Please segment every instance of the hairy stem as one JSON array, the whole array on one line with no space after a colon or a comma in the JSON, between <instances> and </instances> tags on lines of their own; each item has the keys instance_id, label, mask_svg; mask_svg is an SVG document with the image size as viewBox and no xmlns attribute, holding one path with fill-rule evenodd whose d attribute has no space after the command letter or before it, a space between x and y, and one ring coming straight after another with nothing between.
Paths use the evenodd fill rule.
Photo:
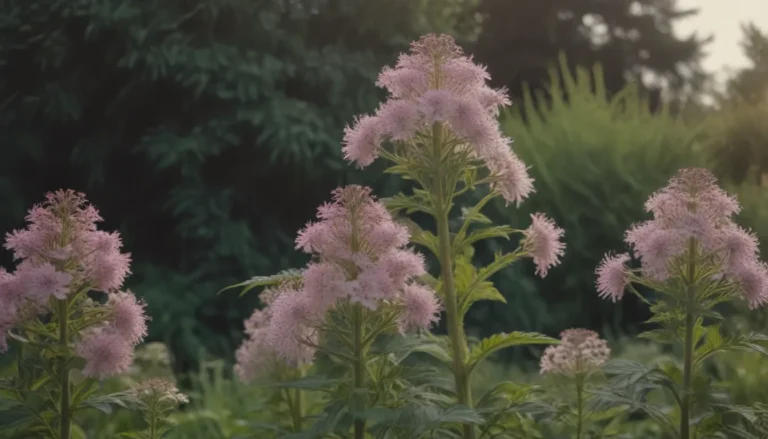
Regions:
<instances>
[{"instance_id":1,"label":"hairy stem","mask_svg":"<svg viewBox=\"0 0 768 439\"><path fill-rule=\"evenodd\" d=\"M452 187L448 187L442 168L442 126L437 122L433 127L433 155L436 165L433 194L436 201L435 212L437 224L439 260L441 268L441 275L447 322L448 333L451 343L455 381L458 403L468 407L472 407L472 402L469 378L466 367L466 360L467 346L462 322L459 317L456 289L454 281L452 246L448 221L450 205ZM474 427L470 424L463 424L464 439L474 439L475 435Z\"/></svg>"},{"instance_id":2,"label":"hairy stem","mask_svg":"<svg viewBox=\"0 0 768 439\"><path fill-rule=\"evenodd\" d=\"M69 359L67 354L61 358L60 373L61 373L60 382L61 391L60 396L60 439L69 439L71 427L71 409L70 407L71 401L69 373ZM59 300L59 342L65 353L68 348L68 300Z\"/></svg>"},{"instance_id":3,"label":"hairy stem","mask_svg":"<svg viewBox=\"0 0 768 439\"><path fill-rule=\"evenodd\" d=\"M693 238L689 238L688 254L689 258L688 265L688 287L686 292L685 313L685 331L684 352L683 381L680 424L680 439L690 439L690 412L691 400L690 396L691 390L693 355L694 333L695 320L693 313L693 305L695 293L695 278L696 263L695 256L696 244Z\"/></svg>"},{"instance_id":4,"label":"hairy stem","mask_svg":"<svg viewBox=\"0 0 768 439\"><path fill-rule=\"evenodd\" d=\"M353 335L354 357L355 359L353 372L354 388L354 398L357 402L355 408L356 410L361 411L365 409L365 400L364 385L365 371L363 338L363 309L361 303L355 303L353 310ZM366 423L365 419L356 419L354 422L354 439L364 439Z\"/></svg>"}]
</instances>

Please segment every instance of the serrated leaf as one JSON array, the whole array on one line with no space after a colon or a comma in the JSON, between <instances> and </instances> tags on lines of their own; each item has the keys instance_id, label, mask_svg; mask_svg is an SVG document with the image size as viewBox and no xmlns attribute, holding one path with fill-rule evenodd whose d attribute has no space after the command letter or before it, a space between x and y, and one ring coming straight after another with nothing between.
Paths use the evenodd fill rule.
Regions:
<instances>
[{"instance_id":1,"label":"serrated leaf","mask_svg":"<svg viewBox=\"0 0 768 439\"><path fill-rule=\"evenodd\" d=\"M514 332L506 334L496 334L482 340L472 347L467 363L468 374L470 372L490 355L502 349L515 346L538 344L558 344L559 340L538 333L518 332Z\"/></svg>"},{"instance_id":2,"label":"serrated leaf","mask_svg":"<svg viewBox=\"0 0 768 439\"><path fill-rule=\"evenodd\" d=\"M433 215L432 210L429 206L428 198L426 198L429 194L420 192L410 196L402 193L396 195L388 198L382 198L381 201L388 210L393 213L403 211L407 214L411 214L418 211Z\"/></svg>"},{"instance_id":3,"label":"serrated leaf","mask_svg":"<svg viewBox=\"0 0 768 439\"><path fill-rule=\"evenodd\" d=\"M467 235L463 240L456 239L455 244L455 251L457 252L464 247L473 245L477 242L488 239L498 238L509 239L509 235L516 231L512 227L504 225L500 226L495 226L482 228L474 230Z\"/></svg>"},{"instance_id":4,"label":"serrated leaf","mask_svg":"<svg viewBox=\"0 0 768 439\"><path fill-rule=\"evenodd\" d=\"M506 298L494 287L493 283L488 280L492 275L514 262L521 256L517 252L504 254L497 253L493 262L487 266L478 269L474 266L469 258L465 256L459 256L456 258L454 274L460 315L462 318L469 309L473 303L482 300L490 300L506 303Z\"/></svg>"},{"instance_id":5,"label":"serrated leaf","mask_svg":"<svg viewBox=\"0 0 768 439\"><path fill-rule=\"evenodd\" d=\"M712 327L717 329L717 335L712 334L713 338L710 342L708 334L704 344L697 349L694 361L694 366L699 364L716 353L737 350L743 350L755 352L768 356L768 348L762 344L768 342L768 338L765 334L753 333L745 334L726 339L721 338L719 331L719 327Z\"/></svg>"},{"instance_id":6,"label":"serrated leaf","mask_svg":"<svg viewBox=\"0 0 768 439\"><path fill-rule=\"evenodd\" d=\"M103 412L104 413L110 415L113 411L113 405L123 408L128 408L130 402L133 402L133 398L128 392L118 392L111 394L98 396L86 399L81 404L81 406L93 408Z\"/></svg>"}]
</instances>

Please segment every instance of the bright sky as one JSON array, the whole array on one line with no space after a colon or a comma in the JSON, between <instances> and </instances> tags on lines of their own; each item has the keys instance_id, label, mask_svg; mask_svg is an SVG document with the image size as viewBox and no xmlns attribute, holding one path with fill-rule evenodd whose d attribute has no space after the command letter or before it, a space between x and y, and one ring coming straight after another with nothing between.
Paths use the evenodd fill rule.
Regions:
<instances>
[{"instance_id":1,"label":"bright sky","mask_svg":"<svg viewBox=\"0 0 768 439\"><path fill-rule=\"evenodd\" d=\"M705 69L716 74L718 79L723 80L725 69L742 67L748 64L740 46L742 35L740 23L751 21L763 30L768 32L768 0L678 0L678 4L682 9L699 8L699 14L679 22L676 31L681 35L689 35L694 32L703 35L712 35L715 39L704 49L708 54L704 62Z\"/></svg>"}]
</instances>

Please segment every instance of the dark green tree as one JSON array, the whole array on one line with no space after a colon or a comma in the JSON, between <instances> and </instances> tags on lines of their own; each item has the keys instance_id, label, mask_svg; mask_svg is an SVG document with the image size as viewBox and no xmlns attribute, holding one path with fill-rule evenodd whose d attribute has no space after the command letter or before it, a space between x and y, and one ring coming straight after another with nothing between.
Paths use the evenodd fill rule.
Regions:
<instances>
[{"instance_id":1,"label":"dark green tree","mask_svg":"<svg viewBox=\"0 0 768 439\"><path fill-rule=\"evenodd\" d=\"M0 193L5 207L0 210L0 230L21 227L25 209L48 191L63 187L85 191L112 228L120 228L135 260L132 288L148 301L152 336L170 342L184 369L202 348L218 356L229 356L242 331L242 320L255 303L241 303L232 295L215 295L220 288L251 275L267 274L302 262L293 250L293 236L336 185L351 177L339 154L342 130L355 114L371 111L380 99L373 82L381 66L390 63L422 32L451 30L462 8L442 9L438 2L402 0L69 0L0 0ZM11 255L1 252L6 266Z\"/></svg>"},{"instance_id":2,"label":"dark green tree","mask_svg":"<svg viewBox=\"0 0 768 439\"><path fill-rule=\"evenodd\" d=\"M743 37L741 47L751 65L734 72L726 83L725 91L719 98L719 111L711 115L708 134L714 142L715 158L718 172L725 178L734 183L750 182L759 185L765 185L768 180L768 127L765 122L768 118L768 36L752 23L742 25Z\"/></svg>"},{"instance_id":3,"label":"dark green tree","mask_svg":"<svg viewBox=\"0 0 768 439\"><path fill-rule=\"evenodd\" d=\"M765 33L753 23L747 23L742 25L743 38L741 44L742 50L751 65L735 72L727 83L725 99L736 100L752 104L763 104L768 102L768 33Z\"/></svg>"},{"instance_id":4,"label":"dark green tree","mask_svg":"<svg viewBox=\"0 0 768 439\"><path fill-rule=\"evenodd\" d=\"M615 93L631 80L638 80L652 93L653 101L659 101L661 87L667 84L672 91L691 93L687 88L697 88L705 76L700 67L701 49L706 40L694 35L682 39L675 35L672 28L676 21L695 14L695 10L679 10L673 0L479 0L475 11L482 17L482 29L474 50L478 60L488 65L495 82L509 87L513 96L522 97L522 85L526 83L536 90L542 90L549 79L548 68L556 63L559 52L564 52L571 66L590 66L598 62L602 65L607 91Z\"/></svg>"}]
</instances>

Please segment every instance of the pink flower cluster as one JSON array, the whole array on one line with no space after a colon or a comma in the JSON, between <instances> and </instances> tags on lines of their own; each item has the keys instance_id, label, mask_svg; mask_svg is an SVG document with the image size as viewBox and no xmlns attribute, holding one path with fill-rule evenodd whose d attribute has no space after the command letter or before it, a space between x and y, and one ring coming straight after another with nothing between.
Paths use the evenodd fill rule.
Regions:
<instances>
[{"instance_id":1,"label":"pink flower cluster","mask_svg":"<svg viewBox=\"0 0 768 439\"><path fill-rule=\"evenodd\" d=\"M241 382L248 383L255 379L268 376L274 369L278 360L276 353L267 342L267 331L272 316L271 307L277 297L283 294L294 294L295 289L282 284L282 286L265 290L260 296L267 306L262 310L256 309L250 317L245 322L245 328L246 338L236 352L236 364L233 370ZM304 347L305 353L295 356L304 359L311 358L312 352L308 347ZM300 351L302 347L297 345L295 350Z\"/></svg>"},{"instance_id":2,"label":"pink flower cluster","mask_svg":"<svg viewBox=\"0 0 768 439\"><path fill-rule=\"evenodd\" d=\"M86 359L84 374L88 376L105 376L126 370L132 360L132 347L143 339L147 331L143 306L131 292L118 292L130 270L130 255L119 252L122 244L119 234L97 230L96 223L102 220L97 210L87 202L83 194L68 190L60 190L48 194L44 203L33 207L26 218L29 223L28 228L7 234L5 247L14 252L15 258L21 260L13 274L0 270L0 350L7 349L6 337L7 331L31 318L48 313L52 300L68 300L75 291L99 290L108 293L109 298L106 305L110 319L98 328L92 328L76 345L76 353Z\"/></svg>"},{"instance_id":3,"label":"pink flower cluster","mask_svg":"<svg viewBox=\"0 0 768 439\"><path fill-rule=\"evenodd\" d=\"M119 289L130 272L130 255L121 253L122 242L119 234L97 230L96 223L102 220L97 210L88 204L83 194L68 190L61 190L47 194L46 202L31 209L26 219L30 223L26 229L13 231L6 236L5 247L14 252L15 257L36 266L48 263L61 267L68 267L66 271L73 276L73 284L80 286L88 285L92 289L108 292Z\"/></svg>"},{"instance_id":4,"label":"pink flower cluster","mask_svg":"<svg viewBox=\"0 0 768 439\"><path fill-rule=\"evenodd\" d=\"M86 361L82 372L84 376L93 377L101 379L127 372L133 361L133 348L147 336L147 330L145 308L145 304L137 299L131 291L110 293L106 306L109 311L110 320L97 327L88 329L76 344L75 353Z\"/></svg>"},{"instance_id":5,"label":"pink flower cluster","mask_svg":"<svg viewBox=\"0 0 768 439\"><path fill-rule=\"evenodd\" d=\"M549 269L559 263L559 258L564 255L565 244L560 240L564 234L564 230L557 227L555 223L540 213L531 214L532 222L530 227L524 231L524 238L522 242L523 249L528 255L532 257L536 266L536 273L543 278L547 275Z\"/></svg>"},{"instance_id":6,"label":"pink flower cluster","mask_svg":"<svg viewBox=\"0 0 768 439\"><path fill-rule=\"evenodd\" d=\"M385 207L374 199L369 188L353 185L334 190L332 202L318 208L318 222L308 224L299 234L296 241L298 248L316 256L316 260L310 263L303 274L302 289L281 292L270 306L271 317L267 334L267 343L279 354L292 361L310 361L312 353L307 351L305 341L313 336L309 322L317 321L339 300L346 299L360 303L373 311L383 303L389 303L402 309L399 323L402 330L427 327L436 320L441 306L433 292L413 282L414 278L425 273L424 261L421 255L405 248L409 241L407 228L395 223Z\"/></svg>"},{"instance_id":7,"label":"pink flower cluster","mask_svg":"<svg viewBox=\"0 0 768 439\"><path fill-rule=\"evenodd\" d=\"M693 237L697 260L706 259L715 263L720 271L719 278L733 283L753 308L759 306L768 301L768 266L759 260L758 244L755 235L735 224L730 218L741 210L737 201L716 185L717 180L709 170L698 168L682 169L666 187L651 196L644 208L653 215L654 219L634 225L626 234L625 240L633 249L635 257L641 259L643 276L662 283L672 276L672 267L681 262L680 258L687 253L688 243ZM631 257L627 254L607 254L598 269L598 291L602 297L610 297L615 301L623 296L628 280L626 264Z\"/></svg>"},{"instance_id":8,"label":"pink flower cluster","mask_svg":"<svg viewBox=\"0 0 768 439\"><path fill-rule=\"evenodd\" d=\"M598 334L592 331L584 329L570 329L561 332L561 345L550 346L546 349L540 363L540 370L542 374L555 373L571 376L581 373L587 373L597 370L609 360L610 351L605 340L600 339Z\"/></svg>"},{"instance_id":9,"label":"pink flower cluster","mask_svg":"<svg viewBox=\"0 0 768 439\"><path fill-rule=\"evenodd\" d=\"M411 54L402 54L394 68L385 68L379 76L377 85L388 90L391 97L371 116L366 115L357 119L355 125L346 129L343 150L345 157L363 167L371 164L378 157L383 140L407 142L416 138L418 134L430 135L431 125L437 122L448 128L446 141L456 144L481 161L496 178L493 185L508 202L521 203L533 190L533 183L524 164L510 149L508 140L500 131L497 119L499 108L511 104L505 89L491 89L486 83L490 78L485 67L475 64L470 57L465 56L450 36L429 34L412 44Z\"/></svg>"}]
</instances>

